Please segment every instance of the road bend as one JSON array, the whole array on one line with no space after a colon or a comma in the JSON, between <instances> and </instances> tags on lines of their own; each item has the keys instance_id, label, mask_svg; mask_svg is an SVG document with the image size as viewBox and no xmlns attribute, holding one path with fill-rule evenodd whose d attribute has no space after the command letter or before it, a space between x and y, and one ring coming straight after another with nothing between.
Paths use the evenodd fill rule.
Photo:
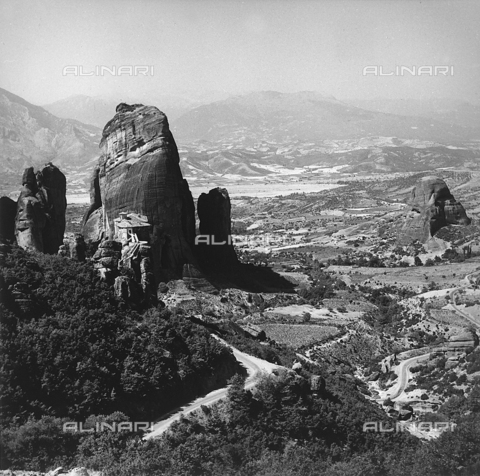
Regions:
<instances>
[{"instance_id":1,"label":"road bend","mask_svg":"<svg viewBox=\"0 0 480 476\"><path fill-rule=\"evenodd\" d=\"M144 440L157 437L164 433L170 426L173 422L178 421L181 417L189 414L199 409L203 406L209 406L226 397L229 386L215 390L204 396L199 398L184 406L178 408L163 416L153 425L151 431L144 436ZM235 357L248 372L248 376L245 382L245 389L250 389L254 387L258 376L263 372L272 372L274 369L282 367L242 352L226 343L226 342L214 335L212 335L225 345L231 348Z\"/></svg>"}]
</instances>

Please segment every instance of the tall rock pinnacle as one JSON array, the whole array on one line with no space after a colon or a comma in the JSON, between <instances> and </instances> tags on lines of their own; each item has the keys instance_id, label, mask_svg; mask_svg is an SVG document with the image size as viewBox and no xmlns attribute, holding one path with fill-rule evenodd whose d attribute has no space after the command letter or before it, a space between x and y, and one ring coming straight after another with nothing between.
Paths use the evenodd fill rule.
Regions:
<instances>
[{"instance_id":1,"label":"tall rock pinnacle","mask_svg":"<svg viewBox=\"0 0 480 476\"><path fill-rule=\"evenodd\" d=\"M193 200L187 183L180 172L178 151L165 114L155 107L138 104L130 105L121 103L117 108L115 117L105 126L101 143L102 154L92 180L91 189L91 206L84 220L83 233L87 241L98 241L102 235L113 238L115 234L115 221L119 216L120 212L135 213L146 216L151 227L150 242L152 249L154 275L157 282L175 277L181 276L183 263L195 263L193 252L195 233L195 217Z\"/></svg>"},{"instance_id":2,"label":"tall rock pinnacle","mask_svg":"<svg viewBox=\"0 0 480 476\"><path fill-rule=\"evenodd\" d=\"M210 190L208 194L202 193L199 197L197 205L197 210L200 222L200 234L204 237L208 237L208 242L200 241L198 247L203 261L210 266L221 266L237 264L238 260L231 239L231 204L228 192L225 188L217 188Z\"/></svg>"},{"instance_id":3,"label":"tall rock pinnacle","mask_svg":"<svg viewBox=\"0 0 480 476\"><path fill-rule=\"evenodd\" d=\"M66 194L66 177L57 167L48 163L43 169L35 174L33 167L25 169L22 179L23 187L17 202L17 210L15 220L15 233L17 242L20 247L52 254L56 253L62 244L65 230Z\"/></svg>"}]
</instances>

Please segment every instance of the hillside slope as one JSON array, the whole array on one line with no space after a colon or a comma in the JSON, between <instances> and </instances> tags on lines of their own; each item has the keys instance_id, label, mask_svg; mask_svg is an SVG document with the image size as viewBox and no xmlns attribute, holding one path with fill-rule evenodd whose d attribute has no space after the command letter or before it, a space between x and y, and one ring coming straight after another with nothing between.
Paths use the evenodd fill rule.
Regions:
<instances>
[{"instance_id":1,"label":"hillside slope","mask_svg":"<svg viewBox=\"0 0 480 476\"><path fill-rule=\"evenodd\" d=\"M94 126L86 125L74 120L58 118L41 107L33 105L20 97L0 88L0 166L4 173L18 173L26 167L52 162L60 166L81 166L99 154L98 147L101 136L101 130Z\"/></svg>"}]
</instances>

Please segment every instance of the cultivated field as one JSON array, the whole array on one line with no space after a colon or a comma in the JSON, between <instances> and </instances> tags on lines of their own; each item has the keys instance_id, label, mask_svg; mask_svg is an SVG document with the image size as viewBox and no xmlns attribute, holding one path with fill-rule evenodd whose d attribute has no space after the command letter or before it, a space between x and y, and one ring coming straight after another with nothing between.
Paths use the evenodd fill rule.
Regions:
<instances>
[{"instance_id":1,"label":"cultivated field","mask_svg":"<svg viewBox=\"0 0 480 476\"><path fill-rule=\"evenodd\" d=\"M286 344L295 348L323 341L329 337L336 335L340 332L338 328L333 326L308 325L272 324L262 324L261 326L265 331L267 336L279 343Z\"/></svg>"},{"instance_id":2,"label":"cultivated field","mask_svg":"<svg viewBox=\"0 0 480 476\"><path fill-rule=\"evenodd\" d=\"M436 266L426 266L399 268L385 268L342 266L331 266L327 269L336 273L339 277L344 276L348 277L355 283L381 286L390 285L398 286L411 289L416 291L426 285L428 286L432 281L441 288L456 287L461 285L466 275L475 271L480 265L480 258L476 257L461 263L444 264Z\"/></svg>"}]
</instances>

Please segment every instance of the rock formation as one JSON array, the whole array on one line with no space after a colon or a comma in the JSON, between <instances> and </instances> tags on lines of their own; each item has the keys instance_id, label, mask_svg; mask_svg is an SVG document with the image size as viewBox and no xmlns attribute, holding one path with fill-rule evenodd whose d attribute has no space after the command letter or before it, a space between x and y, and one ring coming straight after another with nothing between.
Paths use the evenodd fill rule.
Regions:
<instances>
[{"instance_id":1,"label":"rock formation","mask_svg":"<svg viewBox=\"0 0 480 476\"><path fill-rule=\"evenodd\" d=\"M22 179L22 185L23 187L17 202L17 212L15 220L15 234L18 245L24 249L31 250L43 251L43 230L46 224L46 216L42 199L38 193L38 188L33 167L25 169Z\"/></svg>"},{"instance_id":2,"label":"rock formation","mask_svg":"<svg viewBox=\"0 0 480 476\"><path fill-rule=\"evenodd\" d=\"M197 237L199 258L210 266L223 266L235 264L238 262L236 254L231 241L231 205L229 196L227 190L223 188L211 189L208 194L202 193L199 197L197 207L198 214L200 222L200 237Z\"/></svg>"},{"instance_id":3,"label":"rock formation","mask_svg":"<svg viewBox=\"0 0 480 476\"><path fill-rule=\"evenodd\" d=\"M194 265L189 264L185 264L183 268L182 278L184 283L190 288L195 289L207 293L216 293L217 290Z\"/></svg>"},{"instance_id":4,"label":"rock formation","mask_svg":"<svg viewBox=\"0 0 480 476\"><path fill-rule=\"evenodd\" d=\"M63 244L63 239L66 225L66 221L65 217L67 204L66 199L66 177L59 169L50 163L36 174L37 184L39 192L43 199L47 221L43 235L44 253L53 254L57 252L59 247Z\"/></svg>"},{"instance_id":5,"label":"rock formation","mask_svg":"<svg viewBox=\"0 0 480 476\"><path fill-rule=\"evenodd\" d=\"M118 274L118 264L121 257L121 251L122 247L121 243L113 240L106 240L101 242L97 250L92 258L94 264L94 268L97 269L101 277L107 281L112 282Z\"/></svg>"},{"instance_id":6,"label":"rock formation","mask_svg":"<svg viewBox=\"0 0 480 476\"><path fill-rule=\"evenodd\" d=\"M137 304L142 300L142 295L140 287L138 283L133 279L129 277L125 276L119 276L115 278L114 285L114 289L115 295L119 298L132 304Z\"/></svg>"},{"instance_id":7,"label":"rock formation","mask_svg":"<svg viewBox=\"0 0 480 476\"><path fill-rule=\"evenodd\" d=\"M58 255L64 257L71 257L70 244L69 240L64 240L63 244L59 246Z\"/></svg>"},{"instance_id":8,"label":"rock formation","mask_svg":"<svg viewBox=\"0 0 480 476\"><path fill-rule=\"evenodd\" d=\"M15 234L18 245L23 248L52 254L56 253L62 244L65 230L66 195L66 179L63 173L51 163L46 165L43 169L35 174L33 167L25 169L22 179L23 187L17 202L14 224Z\"/></svg>"},{"instance_id":9,"label":"rock formation","mask_svg":"<svg viewBox=\"0 0 480 476\"><path fill-rule=\"evenodd\" d=\"M73 242L71 246L69 246L70 256L73 259L80 262L84 262L86 258L86 245L84 241L83 235L79 234L76 234Z\"/></svg>"},{"instance_id":10,"label":"rock formation","mask_svg":"<svg viewBox=\"0 0 480 476\"><path fill-rule=\"evenodd\" d=\"M128 284L130 290L126 294L122 289L122 293L117 295L125 300L125 295L131 300L132 296L137 296L147 302L152 303L156 303L156 295L157 291L152 266L152 251L151 246L143 243L131 242L122 247L121 258L118 264L118 268L128 274L128 278L120 280ZM129 279L135 283L128 283ZM135 291L131 291L134 285Z\"/></svg>"},{"instance_id":11,"label":"rock formation","mask_svg":"<svg viewBox=\"0 0 480 476\"><path fill-rule=\"evenodd\" d=\"M410 203L411 209L408 215L400 233L399 240L400 244L408 244L416 240L424 243L434 236L437 231L446 226L451 224L464 225L470 225L471 219L467 217L465 210L459 201L458 203L449 190L445 182L441 178L434 176L428 176L421 178L412 191Z\"/></svg>"},{"instance_id":12,"label":"rock formation","mask_svg":"<svg viewBox=\"0 0 480 476\"><path fill-rule=\"evenodd\" d=\"M96 243L100 242L105 236L104 230L103 213L102 201L100 187L100 168L97 164L93 171L90 182L90 206L85 215L83 222L83 233L88 241Z\"/></svg>"},{"instance_id":13,"label":"rock formation","mask_svg":"<svg viewBox=\"0 0 480 476\"><path fill-rule=\"evenodd\" d=\"M114 220L118 217L120 212L133 212L146 216L151 227L150 245L152 248L152 266L156 282L181 276L183 264L196 262L193 252L195 229L194 203L187 184L182 176L179 165L179 157L177 147L169 128L167 117L155 107L136 104L131 106L122 103L117 108L115 117L105 126L101 143L102 153L91 183L91 206L84 219L83 233L87 241L99 241L103 236L114 237Z\"/></svg>"},{"instance_id":14,"label":"rock formation","mask_svg":"<svg viewBox=\"0 0 480 476\"><path fill-rule=\"evenodd\" d=\"M476 347L478 344L478 337L475 333L468 330L463 330L465 331L458 333L460 334L450 336L448 341L446 345L450 351L457 350L463 350Z\"/></svg>"},{"instance_id":15,"label":"rock formation","mask_svg":"<svg viewBox=\"0 0 480 476\"><path fill-rule=\"evenodd\" d=\"M5 196L0 198L0 242L11 242L15 240L15 219L17 206L15 202L8 197Z\"/></svg>"}]
</instances>

